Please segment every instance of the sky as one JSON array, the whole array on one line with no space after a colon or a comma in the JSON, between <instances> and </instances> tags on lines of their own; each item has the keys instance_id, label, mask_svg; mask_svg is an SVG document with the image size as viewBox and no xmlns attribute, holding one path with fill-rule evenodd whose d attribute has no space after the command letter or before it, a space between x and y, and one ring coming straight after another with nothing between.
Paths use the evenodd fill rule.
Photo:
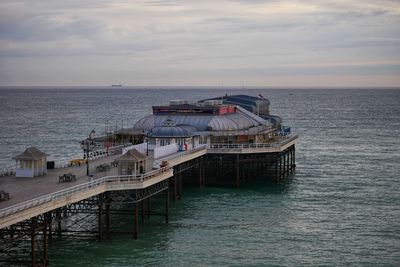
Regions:
<instances>
[{"instance_id":1,"label":"sky","mask_svg":"<svg viewBox=\"0 0 400 267\"><path fill-rule=\"evenodd\" d=\"M303 0L299 1L257 0L178 0L174 1L158 0L39 0L0 0L0 86L108 86L112 84L122 84L126 86L183 86L187 85L204 86L329 87L400 86L400 0Z\"/></svg>"}]
</instances>

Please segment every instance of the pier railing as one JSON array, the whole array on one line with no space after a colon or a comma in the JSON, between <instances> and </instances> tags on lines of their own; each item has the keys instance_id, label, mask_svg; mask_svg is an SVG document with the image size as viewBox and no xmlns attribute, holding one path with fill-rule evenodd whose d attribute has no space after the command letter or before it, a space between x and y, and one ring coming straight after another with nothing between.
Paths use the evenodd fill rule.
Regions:
<instances>
[{"instance_id":1,"label":"pier railing","mask_svg":"<svg viewBox=\"0 0 400 267\"><path fill-rule=\"evenodd\" d=\"M195 153L199 151L205 150L207 147L206 145L202 145L198 147L193 149L187 150L180 152L175 153L171 155L166 156L158 159L154 161L153 166L154 167L159 167L162 161L166 161L171 160L187 155Z\"/></svg>"},{"instance_id":2,"label":"pier railing","mask_svg":"<svg viewBox=\"0 0 400 267\"><path fill-rule=\"evenodd\" d=\"M174 154L161 158L158 160L166 161L174 159L187 155L195 153L202 150L206 149L206 145L202 145L202 146L193 149L182 151L183 152L178 152Z\"/></svg>"},{"instance_id":3,"label":"pier railing","mask_svg":"<svg viewBox=\"0 0 400 267\"><path fill-rule=\"evenodd\" d=\"M103 149L92 151L89 155L89 160L93 160L102 158L113 155L117 153L123 149L127 145L120 145L118 146L114 146L107 149ZM71 161L75 159L83 159L82 154L72 156L66 159L63 159L55 162L55 167L57 168L61 168L70 167L71 165Z\"/></svg>"},{"instance_id":4,"label":"pier railing","mask_svg":"<svg viewBox=\"0 0 400 267\"><path fill-rule=\"evenodd\" d=\"M0 177L3 176L7 176L15 174L16 169L16 165L14 163L13 165L9 165L3 166L0 167Z\"/></svg>"},{"instance_id":5,"label":"pier railing","mask_svg":"<svg viewBox=\"0 0 400 267\"><path fill-rule=\"evenodd\" d=\"M106 185L114 183L141 183L149 179L159 176L159 175L172 169L172 166L166 166L143 174L127 175L121 175L107 176L97 179L78 185L65 189L52 193L23 202L0 210L0 218L16 213L20 211L34 207L48 202L66 197L77 193L86 191L102 185ZM164 161L174 159L206 149L205 144L204 146L174 154L167 157L160 159Z\"/></svg>"},{"instance_id":6,"label":"pier railing","mask_svg":"<svg viewBox=\"0 0 400 267\"><path fill-rule=\"evenodd\" d=\"M161 174L170 170L172 168L167 166L160 169L148 172L144 174L133 175L107 176L97 179L65 189L52 193L29 200L6 208L0 210L0 218L40 205L46 203L59 199L67 197L77 193L86 191L102 185L116 183L140 183L147 180L155 177Z\"/></svg>"},{"instance_id":7,"label":"pier railing","mask_svg":"<svg viewBox=\"0 0 400 267\"><path fill-rule=\"evenodd\" d=\"M119 151L127 145L118 145L120 146L109 147L111 148L98 150L92 152L92 155L89 156L89 160L92 160L101 158L116 154ZM70 167L71 165L71 161L75 159L83 159L82 154L72 156L58 160L55 160L55 168L63 168ZM15 174L16 169L16 165L14 164L4 166L0 166L0 177L3 176L7 176Z\"/></svg>"},{"instance_id":8,"label":"pier railing","mask_svg":"<svg viewBox=\"0 0 400 267\"><path fill-rule=\"evenodd\" d=\"M279 147L291 142L299 137L297 136L299 135L294 135L292 136L284 139L269 143L254 143L236 144L232 144L218 143L210 144L209 149L237 149L258 148L264 148Z\"/></svg>"}]
</instances>

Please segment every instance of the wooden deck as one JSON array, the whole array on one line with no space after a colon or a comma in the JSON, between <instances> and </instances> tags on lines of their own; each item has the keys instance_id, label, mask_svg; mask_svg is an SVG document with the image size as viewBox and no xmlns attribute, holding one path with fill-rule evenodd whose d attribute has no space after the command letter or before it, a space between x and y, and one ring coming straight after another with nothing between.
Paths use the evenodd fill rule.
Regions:
<instances>
[{"instance_id":1,"label":"wooden deck","mask_svg":"<svg viewBox=\"0 0 400 267\"><path fill-rule=\"evenodd\" d=\"M250 144L242 145L220 144L215 144L207 148L205 146L191 150L172 154L157 161L168 161L168 167L152 170L154 159L150 153L145 172L146 174L118 176L117 167L112 167L108 171L102 172L96 172L96 167L103 164L110 164L121 155L114 155L99 159L90 161L90 172L94 176L89 178L86 174L86 165L48 170L47 175L33 178L18 178L14 176L0 177L0 190L10 193L10 200L0 201L0 229L16 223L58 208L90 197L107 191L141 189L145 188L165 180L173 176L173 167L187 161L195 159L208 153L212 154L216 153L235 154L280 152L290 146L295 144L297 140L297 135L283 140L274 144ZM76 181L60 183L58 177L66 173L70 173L76 176Z\"/></svg>"},{"instance_id":2,"label":"wooden deck","mask_svg":"<svg viewBox=\"0 0 400 267\"><path fill-rule=\"evenodd\" d=\"M145 188L165 180L173 176L173 166L200 156L206 154L206 147L200 148L174 154L162 159L171 161L168 167L161 168L156 170L151 170L153 160L151 156L146 167L146 174L117 176L117 167L113 167L107 172L95 173L95 167L105 163L109 164L121 155L115 155L96 160L90 162L92 178L86 175L86 165L50 170L47 175L33 178L4 177L0 179L0 186L6 191L10 193L10 200L0 202L0 229L16 223L58 208L68 204L76 202L107 191L141 189ZM76 182L59 183L59 176L65 173L73 173L77 178Z\"/></svg>"},{"instance_id":3,"label":"wooden deck","mask_svg":"<svg viewBox=\"0 0 400 267\"><path fill-rule=\"evenodd\" d=\"M5 201L0 201L0 210L19 203L41 196L87 182L92 179L97 179L104 176L117 174L117 168L113 167L109 172L103 173L96 173L95 167L101 164L110 163L121 155L115 155L91 161L89 163L90 169L90 173L95 176L91 178L86 175L86 165L77 166L48 170L47 175L30 178L19 178L14 176L0 177L0 189L10 194L10 199ZM76 175L77 180L74 182L69 182L59 183L59 176L69 172Z\"/></svg>"}]
</instances>

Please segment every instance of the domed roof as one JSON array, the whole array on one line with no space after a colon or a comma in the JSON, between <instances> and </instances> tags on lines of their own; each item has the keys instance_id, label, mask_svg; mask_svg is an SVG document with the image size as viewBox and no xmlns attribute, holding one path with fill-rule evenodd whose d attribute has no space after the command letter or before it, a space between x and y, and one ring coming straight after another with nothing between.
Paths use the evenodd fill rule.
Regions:
<instances>
[{"instance_id":1,"label":"domed roof","mask_svg":"<svg viewBox=\"0 0 400 267\"><path fill-rule=\"evenodd\" d=\"M175 121L170 118L169 118L164 122L163 126L157 126L151 129L147 134L147 136L152 137L189 137L194 136L194 134L197 130L195 127L187 125L176 125Z\"/></svg>"},{"instance_id":2,"label":"domed roof","mask_svg":"<svg viewBox=\"0 0 400 267\"><path fill-rule=\"evenodd\" d=\"M177 126L183 126L181 125L190 126L194 128L198 131L217 131L240 130L247 130L247 129L258 125L258 123L250 118L243 115L239 113L235 113L222 116L208 115L199 116L197 115L186 115L182 116L178 115L168 116L173 119L177 124ZM156 127L164 127L164 124L167 118L167 116L163 115L150 115L145 117L140 120L134 125L133 129L139 131L149 131Z\"/></svg>"},{"instance_id":3,"label":"domed roof","mask_svg":"<svg viewBox=\"0 0 400 267\"><path fill-rule=\"evenodd\" d=\"M266 120L258 116L239 106L236 107L236 112L222 115L207 114L203 115L191 114L175 114L167 115L161 114L149 115L141 119L134 125L133 130L139 132L147 132L158 129L158 127L166 127L168 119L176 123L175 127L191 127L197 131L211 131L215 132L230 131L245 131L255 127L269 125L270 118ZM165 129L164 131L173 131Z\"/></svg>"}]
</instances>

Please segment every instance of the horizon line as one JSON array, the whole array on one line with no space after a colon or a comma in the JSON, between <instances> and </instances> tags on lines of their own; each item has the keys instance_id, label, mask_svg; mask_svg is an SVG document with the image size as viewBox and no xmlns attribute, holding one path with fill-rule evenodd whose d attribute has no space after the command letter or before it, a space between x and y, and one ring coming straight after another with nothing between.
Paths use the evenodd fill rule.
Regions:
<instances>
[{"instance_id":1,"label":"horizon line","mask_svg":"<svg viewBox=\"0 0 400 267\"><path fill-rule=\"evenodd\" d=\"M358 86L354 85L344 86L288 86L254 85L250 86L236 85L225 85L221 86L211 85L124 85L116 87L111 85L106 86L104 85L0 85L0 89L111 89L115 90L136 89L195 89L193 88L202 89L219 89L246 90L267 89L400 89L400 85L396 86Z\"/></svg>"}]
</instances>

